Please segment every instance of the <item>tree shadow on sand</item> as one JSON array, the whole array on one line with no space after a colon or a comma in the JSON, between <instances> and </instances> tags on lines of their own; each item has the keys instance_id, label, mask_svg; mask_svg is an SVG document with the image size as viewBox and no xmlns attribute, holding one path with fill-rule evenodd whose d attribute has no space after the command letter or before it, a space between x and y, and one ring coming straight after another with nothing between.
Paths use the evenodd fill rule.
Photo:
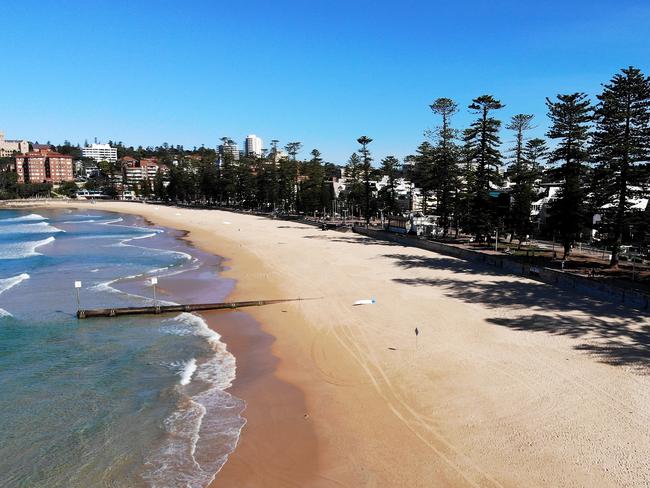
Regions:
<instances>
[{"instance_id":1,"label":"tree shadow on sand","mask_svg":"<svg viewBox=\"0 0 650 488\"><path fill-rule=\"evenodd\" d=\"M487 319L490 323L516 330L537 332L570 337L579 341L574 349L590 354L598 360L611 365L632 367L637 373L650 374L650 324L647 313L582 295L573 291L530 280L520 279L513 281L512 277L476 263L449 258L439 258L405 254L387 254L383 256L394 260L395 266L405 269L421 268L451 271L459 274L459 278L393 278L394 282L411 286L431 286L442 290L446 296L474 304L480 304L490 309L507 308L518 311L517 317L496 317ZM473 280L471 276L478 274L491 277L486 280ZM567 312L579 312L570 316Z\"/></svg>"},{"instance_id":2,"label":"tree shadow on sand","mask_svg":"<svg viewBox=\"0 0 650 488\"><path fill-rule=\"evenodd\" d=\"M311 235L303 236L303 238L321 240L332 242L352 244L357 244L369 246L384 246L407 247L397 243L387 241L383 241L375 239L370 239L363 236L355 235L343 235L343 232L340 236L322 235Z\"/></svg>"},{"instance_id":3,"label":"tree shadow on sand","mask_svg":"<svg viewBox=\"0 0 650 488\"><path fill-rule=\"evenodd\" d=\"M395 260L395 265L404 269L409 269L426 268L450 271L454 273L471 274L475 275L477 274L493 276L504 276L503 272L493 267L476 262L466 261L462 259L436 254L430 256L426 256L414 254L384 254L382 257Z\"/></svg>"}]
</instances>

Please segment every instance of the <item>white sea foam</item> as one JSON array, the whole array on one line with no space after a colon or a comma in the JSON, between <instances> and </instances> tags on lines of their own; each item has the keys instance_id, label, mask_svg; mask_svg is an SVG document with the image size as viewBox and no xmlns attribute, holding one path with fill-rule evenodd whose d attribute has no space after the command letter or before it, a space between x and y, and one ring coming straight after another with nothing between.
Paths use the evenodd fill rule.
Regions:
<instances>
[{"instance_id":1,"label":"white sea foam","mask_svg":"<svg viewBox=\"0 0 650 488\"><path fill-rule=\"evenodd\" d=\"M118 222L122 222L123 220L124 219L120 217L115 219L114 219L106 221L101 223L108 225L109 224L114 224Z\"/></svg>"},{"instance_id":2,"label":"white sea foam","mask_svg":"<svg viewBox=\"0 0 650 488\"><path fill-rule=\"evenodd\" d=\"M153 248L141 246L134 245L129 243L130 241L143 239L153 237L160 232L156 231L154 232L139 236L130 237L122 240L116 244L112 244L111 246L120 247L134 247L148 250L157 252L161 254L172 254L177 255L184 259L189 260L194 260L190 254L180 251L164 249Z\"/></svg>"},{"instance_id":3,"label":"white sea foam","mask_svg":"<svg viewBox=\"0 0 650 488\"><path fill-rule=\"evenodd\" d=\"M110 246L123 247L134 247L158 252L162 254L173 254L181 256L183 259L197 261L189 254L184 252L172 250L152 248L134 245L135 244L130 244L131 241L149 238L165 231L162 229L154 229L147 227L143 227L124 225L116 225L116 223L124 220L121 218L120 218L106 222L102 222L103 224L147 231L145 234L137 236L130 236L127 238L122 239L117 243Z\"/></svg>"},{"instance_id":4,"label":"white sea foam","mask_svg":"<svg viewBox=\"0 0 650 488\"><path fill-rule=\"evenodd\" d=\"M64 232L66 232L44 221L39 222L17 223L10 225L5 225L0 227L1 231L6 234L46 234Z\"/></svg>"},{"instance_id":5,"label":"white sea foam","mask_svg":"<svg viewBox=\"0 0 650 488\"><path fill-rule=\"evenodd\" d=\"M101 224L113 222L115 220L102 220L99 216L100 220L97 218L81 219L65 221L62 223L66 224L70 224L89 223L94 223Z\"/></svg>"},{"instance_id":6,"label":"white sea foam","mask_svg":"<svg viewBox=\"0 0 650 488\"><path fill-rule=\"evenodd\" d=\"M160 229L149 227L144 227L142 226L118 224L118 222L122 222L124 218L120 218L99 222L103 225L108 225L116 227L121 227L143 231L148 233L153 232L157 234L159 233L163 233L165 229Z\"/></svg>"},{"instance_id":7,"label":"white sea foam","mask_svg":"<svg viewBox=\"0 0 650 488\"><path fill-rule=\"evenodd\" d=\"M6 219L4 219L0 220L0 225L1 223L20 222L33 221L48 220L48 219L40 215L36 214L30 214L28 215L22 216Z\"/></svg>"},{"instance_id":8,"label":"white sea foam","mask_svg":"<svg viewBox=\"0 0 650 488\"><path fill-rule=\"evenodd\" d=\"M29 279L30 275L26 273L21 274L13 277L2 279L0 279L0 294L1 294L17 285L23 281Z\"/></svg>"},{"instance_id":9,"label":"white sea foam","mask_svg":"<svg viewBox=\"0 0 650 488\"><path fill-rule=\"evenodd\" d=\"M21 274L10 278L0 279L0 294L1 294L12 288L16 286L22 282L30 278L30 275L26 273L21 273ZM13 315L6 310L0 307L0 317L10 317Z\"/></svg>"},{"instance_id":10,"label":"white sea foam","mask_svg":"<svg viewBox=\"0 0 650 488\"><path fill-rule=\"evenodd\" d=\"M40 255L41 253L36 252L36 249L42 246L50 243L54 241L55 237L51 236L45 239L37 241L31 241L12 243L6 243L0 246L0 260L11 259L18 259Z\"/></svg>"},{"instance_id":11,"label":"white sea foam","mask_svg":"<svg viewBox=\"0 0 650 488\"><path fill-rule=\"evenodd\" d=\"M225 463L229 454L235 449L242 428L245 424L245 419L240 416L245 407L245 403L224 390L230 386L235 376L236 369L235 358L227 351L225 343L221 343L219 334L209 328L206 322L199 316L188 313L182 313L176 317L165 321L166 326L175 325L178 335L192 334L206 339L214 352L213 356L206 361L194 365L193 376L208 386L205 390L191 397L185 397L177 410L163 422L168 435L164 443L150 455L146 461L146 471L143 476L153 488L172 486L199 488L207 486ZM182 374L189 370L189 363Z\"/></svg>"},{"instance_id":12,"label":"white sea foam","mask_svg":"<svg viewBox=\"0 0 650 488\"><path fill-rule=\"evenodd\" d=\"M155 232L151 232L153 233L148 233L143 235L137 236L132 237L128 239L129 241L132 240L137 240L144 239L148 238L153 237L158 234Z\"/></svg>"},{"instance_id":13,"label":"white sea foam","mask_svg":"<svg viewBox=\"0 0 650 488\"><path fill-rule=\"evenodd\" d=\"M118 278L96 284L89 289L96 292L106 292L123 295L139 299L146 302L151 305L153 305L153 298L123 291L111 286L119 281L134 279L139 277L143 277L147 274L137 274ZM155 301L159 305L179 305L175 302L158 299Z\"/></svg>"},{"instance_id":14,"label":"white sea foam","mask_svg":"<svg viewBox=\"0 0 650 488\"><path fill-rule=\"evenodd\" d=\"M196 370L197 366L196 359L192 358L184 364L184 367L180 374L181 378L180 383L182 385L188 385L191 381L192 377Z\"/></svg>"}]
</instances>

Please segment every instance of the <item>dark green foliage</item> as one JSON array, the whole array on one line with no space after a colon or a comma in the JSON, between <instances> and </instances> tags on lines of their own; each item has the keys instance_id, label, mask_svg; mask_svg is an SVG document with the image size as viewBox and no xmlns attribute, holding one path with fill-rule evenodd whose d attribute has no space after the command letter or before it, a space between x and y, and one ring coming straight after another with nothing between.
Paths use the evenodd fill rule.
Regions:
<instances>
[{"instance_id":1,"label":"dark green foliage","mask_svg":"<svg viewBox=\"0 0 650 488\"><path fill-rule=\"evenodd\" d=\"M331 205L330 193L325 186L332 185L326 178L325 171L325 167L319 151L315 149L311 151L312 158L308 161L303 162L301 166L301 179L298 192L299 210L306 213L322 212L324 209L328 209Z\"/></svg>"},{"instance_id":2,"label":"dark green foliage","mask_svg":"<svg viewBox=\"0 0 650 488\"><path fill-rule=\"evenodd\" d=\"M212 158L202 158L200 162L194 164L193 170L200 195L208 202L214 202L218 197L218 173L217 168Z\"/></svg>"},{"instance_id":3,"label":"dark green foliage","mask_svg":"<svg viewBox=\"0 0 650 488\"><path fill-rule=\"evenodd\" d=\"M9 171L8 166L0 167L0 200L16 198L17 194L17 187L19 186L17 182L18 178L17 172Z\"/></svg>"},{"instance_id":4,"label":"dark green foliage","mask_svg":"<svg viewBox=\"0 0 650 488\"><path fill-rule=\"evenodd\" d=\"M77 185L71 181L61 183L56 191L58 194L66 196L70 198L76 198L76 193L78 189Z\"/></svg>"},{"instance_id":5,"label":"dark green foliage","mask_svg":"<svg viewBox=\"0 0 650 488\"><path fill-rule=\"evenodd\" d=\"M364 197L364 186L362 182L362 163L360 158L357 153L353 153L348 160L348 162L345 168L346 186L345 192L341 196L345 201L346 205L351 211L351 216L355 215L355 208L362 208Z\"/></svg>"},{"instance_id":6,"label":"dark green foliage","mask_svg":"<svg viewBox=\"0 0 650 488\"><path fill-rule=\"evenodd\" d=\"M373 175L372 160L368 146L372 141L372 139L366 136L362 136L357 139L357 141L361 146L358 151L361 156L361 176L364 188L364 215L367 225L369 224L372 211L371 204L371 192L370 183Z\"/></svg>"},{"instance_id":7,"label":"dark green foliage","mask_svg":"<svg viewBox=\"0 0 650 488\"><path fill-rule=\"evenodd\" d=\"M258 174L258 201L261 202L263 209L272 211L278 208L279 198L279 187L280 189L278 168L276 163L272 161L260 161L260 171Z\"/></svg>"},{"instance_id":8,"label":"dark green foliage","mask_svg":"<svg viewBox=\"0 0 650 488\"><path fill-rule=\"evenodd\" d=\"M302 143L300 142L289 142L285 147L285 149L290 156L293 161L296 161L297 155L300 151L302 147Z\"/></svg>"},{"instance_id":9,"label":"dark green foliage","mask_svg":"<svg viewBox=\"0 0 650 488\"><path fill-rule=\"evenodd\" d=\"M192 165L186 162L181 162L177 165L172 165L170 169L169 178L169 184L166 189L167 196L170 200L175 201L187 202L196 200L196 188L197 190L196 174Z\"/></svg>"},{"instance_id":10,"label":"dark green foliage","mask_svg":"<svg viewBox=\"0 0 650 488\"><path fill-rule=\"evenodd\" d=\"M435 188L436 184L434 172L434 148L427 140L420 144L416 150L416 154L412 156L413 166L410 176L415 186L420 189L423 199L422 207L425 214L428 212L427 203Z\"/></svg>"},{"instance_id":11,"label":"dark green foliage","mask_svg":"<svg viewBox=\"0 0 650 488\"><path fill-rule=\"evenodd\" d=\"M631 210L631 199L643 196L644 188L647 196L648 174L648 162L650 158L650 80L638 69L630 67L613 76L609 84L604 85L602 93L598 96L599 102L595 111L596 129L593 135L593 159L597 165L594 173L593 198L595 206L602 217L600 230L611 247L611 265L616 267L624 234L628 234L634 230L633 222L638 220Z\"/></svg>"},{"instance_id":12,"label":"dark green foliage","mask_svg":"<svg viewBox=\"0 0 650 488\"><path fill-rule=\"evenodd\" d=\"M153 186L153 190L155 195L158 200L167 200L167 191L165 185L165 176L163 172L159 169L154 179Z\"/></svg>"},{"instance_id":13,"label":"dark green foliage","mask_svg":"<svg viewBox=\"0 0 650 488\"><path fill-rule=\"evenodd\" d=\"M237 187L236 182L237 177L236 172L236 163L233 159L233 155L228 152L222 156L218 170L218 176L217 193L219 203L226 206L230 205L234 198ZM223 143L232 142L228 137L222 138Z\"/></svg>"},{"instance_id":14,"label":"dark green foliage","mask_svg":"<svg viewBox=\"0 0 650 488\"><path fill-rule=\"evenodd\" d=\"M457 104L449 98L437 98L430 107L433 113L440 116L442 120L442 125L438 127L435 133L437 144L431 153L431 164L429 172L430 186L435 193L437 205L436 212L439 217L439 222L443 230L443 237L447 236L451 222L450 220L454 210L454 202L459 183L459 171L460 151L456 143L457 133L451 126L451 118L457 111Z\"/></svg>"},{"instance_id":15,"label":"dark green foliage","mask_svg":"<svg viewBox=\"0 0 650 488\"><path fill-rule=\"evenodd\" d=\"M23 198L44 197L48 197L51 195L52 185L51 183L27 183L25 184L20 184L16 185L15 192L15 198Z\"/></svg>"},{"instance_id":16,"label":"dark green foliage","mask_svg":"<svg viewBox=\"0 0 650 488\"><path fill-rule=\"evenodd\" d=\"M470 196L469 207L468 230L475 234L477 240L480 241L494 230L497 224L496 201L490 196L491 186L498 186L501 182L499 171L501 160L499 130L502 123L491 115L493 111L501 109L505 106L490 95L485 95L475 98L468 108L479 116L464 133L465 150L468 163L468 191Z\"/></svg>"},{"instance_id":17,"label":"dark green foliage","mask_svg":"<svg viewBox=\"0 0 650 488\"><path fill-rule=\"evenodd\" d=\"M255 176L254 172L257 164L256 158L249 158L248 157L240 159L234 167L235 183L235 202L239 205L245 208L253 208L255 205L255 199L256 195L255 188Z\"/></svg>"},{"instance_id":18,"label":"dark green foliage","mask_svg":"<svg viewBox=\"0 0 650 488\"><path fill-rule=\"evenodd\" d=\"M298 166L296 160L284 158L279 161L278 175L279 197L280 207L285 211L295 211L296 207L296 189L298 174Z\"/></svg>"},{"instance_id":19,"label":"dark green foliage","mask_svg":"<svg viewBox=\"0 0 650 488\"><path fill-rule=\"evenodd\" d=\"M398 211L396 191L396 180L400 177L399 164L399 160L393 156L388 156L382 160L380 170L382 175L387 177L387 185L379 192L378 196L381 207L385 213L397 213Z\"/></svg>"},{"instance_id":20,"label":"dark green foliage","mask_svg":"<svg viewBox=\"0 0 650 488\"><path fill-rule=\"evenodd\" d=\"M511 121L506 128L515 132L515 144L511 149L512 156L508 172L508 176L512 184L510 207L508 214L508 225L513 237L517 237L520 241L532 232L531 211L532 203L536 198L535 183L540 175L540 169L537 162L542 156L544 141L540 139L525 142L525 133L531 129L533 116L528 114L518 114L512 117Z\"/></svg>"},{"instance_id":21,"label":"dark green foliage","mask_svg":"<svg viewBox=\"0 0 650 488\"><path fill-rule=\"evenodd\" d=\"M556 165L553 171L554 176L562 182L562 187L557 198L553 201L550 207L549 223L554 231L559 234L564 248L564 259L568 256L573 245L585 231L585 194L584 190L587 174L586 164L589 158L588 147L590 132L590 123L592 119L590 102L583 92L564 95L558 95L556 102L547 98L548 115L552 124L547 136L557 141L557 146L550 154L549 163Z\"/></svg>"},{"instance_id":22,"label":"dark green foliage","mask_svg":"<svg viewBox=\"0 0 650 488\"><path fill-rule=\"evenodd\" d=\"M55 146L54 148L56 152L63 154L72 156L74 160L82 158L81 149L79 145L72 145L70 141L65 140L63 145Z\"/></svg>"}]
</instances>

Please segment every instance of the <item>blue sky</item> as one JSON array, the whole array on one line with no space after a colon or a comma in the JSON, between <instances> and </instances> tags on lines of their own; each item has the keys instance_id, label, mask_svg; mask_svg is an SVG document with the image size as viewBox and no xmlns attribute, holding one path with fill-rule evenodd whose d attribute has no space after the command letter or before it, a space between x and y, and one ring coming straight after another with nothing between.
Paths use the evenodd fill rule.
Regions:
<instances>
[{"instance_id":1,"label":"blue sky","mask_svg":"<svg viewBox=\"0 0 650 488\"><path fill-rule=\"evenodd\" d=\"M517 113L535 113L538 134L543 134L547 124L544 98L555 94L582 91L594 96L618 69L632 64L650 75L650 2L636 1L399 1L263 1L229 2L205 1L3 1L0 7L3 69L0 79L0 128L8 137L42 141L120 140L133 145L179 144L215 146L222 135L241 142L248 132L262 136L266 147L271 139L304 142L303 157L316 146L330 162L344 162L357 147L356 138L365 134L375 139L371 146L376 159L392 153L400 157L413 152L427 128L437 124L427 105L441 95L455 99L462 108L453 123L461 129L473 118L465 108L475 97L489 92L507 105L498 115L504 120ZM506 145L512 138L504 129L502 137Z\"/></svg>"}]
</instances>

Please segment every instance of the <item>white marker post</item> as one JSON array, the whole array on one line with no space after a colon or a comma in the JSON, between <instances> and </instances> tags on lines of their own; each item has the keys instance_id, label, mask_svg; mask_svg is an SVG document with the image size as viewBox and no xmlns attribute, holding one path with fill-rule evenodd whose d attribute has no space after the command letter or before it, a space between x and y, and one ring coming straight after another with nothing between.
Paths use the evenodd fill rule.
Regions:
<instances>
[{"instance_id":1,"label":"white marker post","mask_svg":"<svg viewBox=\"0 0 650 488\"><path fill-rule=\"evenodd\" d=\"M81 281L76 281L75 280L74 285L76 292L77 303L78 307L78 312L80 309L80 293L79 291L82 285Z\"/></svg>"},{"instance_id":2,"label":"white marker post","mask_svg":"<svg viewBox=\"0 0 650 488\"><path fill-rule=\"evenodd\" d=\"M156 286L158 282L157 277L152 277L151 279L151 283L153 287L153 293L154 307L157 307L156 290Z\"/></svg>"}]
</instances>

